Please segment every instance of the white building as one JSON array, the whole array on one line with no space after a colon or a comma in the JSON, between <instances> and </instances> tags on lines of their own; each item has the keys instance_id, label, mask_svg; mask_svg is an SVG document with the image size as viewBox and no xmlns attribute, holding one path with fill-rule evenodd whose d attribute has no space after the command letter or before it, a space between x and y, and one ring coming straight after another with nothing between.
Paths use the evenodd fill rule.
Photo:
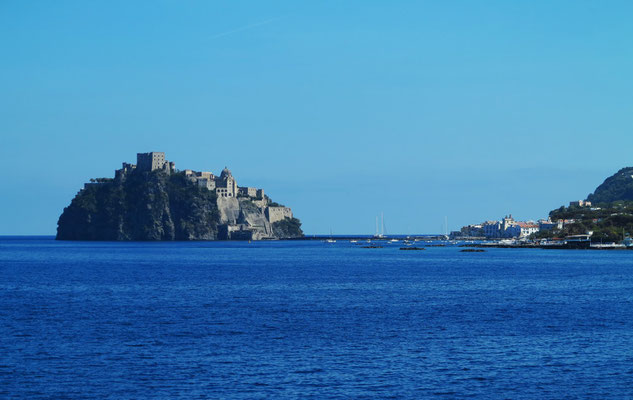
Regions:
<instances>
[{"instance_id":1,"label":"white building","mask_svg":"<svg viewBox=\"0 0 633 400\"><path fill-rule=\"evenodd\" d=\"M515 221L511 215L505 217L500 221L487 221L481 224L485 238L504 238L527 237L539 231L539 225L532 221L523 222L519 221Z\"/></svg>"},{"instance_id":2,"label":"white building","mask_svg":"<svg viewBox=\"0 0 633 400\"><path fill-rule=\"evenodd\" d=\"M539 225L531 221L527 221L529 222L518 222L517 225L519 228L519 237L528 237L533 234L539 232Z\"/></svg>"}]
</instances>

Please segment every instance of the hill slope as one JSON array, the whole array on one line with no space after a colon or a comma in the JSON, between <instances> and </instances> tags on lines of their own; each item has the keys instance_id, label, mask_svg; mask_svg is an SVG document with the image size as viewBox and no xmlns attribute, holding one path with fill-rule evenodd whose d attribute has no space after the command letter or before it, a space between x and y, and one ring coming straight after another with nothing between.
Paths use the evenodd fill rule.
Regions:
<instances>
[{"instance_id":1,"label":"hill slope","mask_svg":"<svg viewBox=\"0 0 633 400\"><path fill-rule=\"evenodd\" d=\"M181 174L168 175L161 171L136 172L128 176L125 180L99 179L99 183L89 184L77 194L69 206L65 208L58 221L57 240L213 240L217 238L219 215L214 192L199 188L190 182Z\"/></svg>"},{"instance_id":2,"label":"hill slope","mask_svg":"<svg viewBox=\"0 0 633 400\"><path fill-rule=\"evenodd\" d=\"M627 167L620 170L615 174L605 180L601 185L597 187L594 193L590 194L587 199L588 200L595 204L600 203L610 203L618 201L633 201L633 167Z\"/></svg>"}]
</instances>

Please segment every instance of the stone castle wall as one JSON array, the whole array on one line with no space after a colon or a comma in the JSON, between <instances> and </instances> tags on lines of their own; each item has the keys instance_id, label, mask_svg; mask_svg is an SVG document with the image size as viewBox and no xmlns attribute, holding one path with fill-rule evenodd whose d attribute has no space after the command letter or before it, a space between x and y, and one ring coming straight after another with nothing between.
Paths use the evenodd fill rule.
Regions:
<instances>
[{"instance_id":1,"label":"stone castle wall","mask_svg":"<svg viewBox=\"0 0 633 400\"><path fill-rule=\"evenodd\" d=\"M293 218L292 210L287 207L268 207L266 210L266 215L270 223L274 223L275 222L280 221L286 218Z\"/></svg>"}]
</instances>

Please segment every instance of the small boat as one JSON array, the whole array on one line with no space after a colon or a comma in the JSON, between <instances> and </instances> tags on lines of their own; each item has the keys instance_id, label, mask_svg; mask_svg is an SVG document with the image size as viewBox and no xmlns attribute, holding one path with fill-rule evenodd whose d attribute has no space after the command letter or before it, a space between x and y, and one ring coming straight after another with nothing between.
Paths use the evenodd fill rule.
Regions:
<instances>
[{"instance_id":1,"label":"small boat","mask_svg":"<svg viewBox=\"0 0 633 400\"><path fill-rule=\"evenodd\" d=\"M336 243L336 240L333 239L332 234L332 229L330 229L330 238L326 239L325 242L328 243Z\"/></svg>"},{"instance_id":2,"label":"small boat","mask_svg":"<svg viewBox=\"0 0 633 400\"><path fill-rule=\"evenodd\" d=\"M359 241L355 240L350 240L350 243L356 243Z\"/></svg>"}]
</instances>

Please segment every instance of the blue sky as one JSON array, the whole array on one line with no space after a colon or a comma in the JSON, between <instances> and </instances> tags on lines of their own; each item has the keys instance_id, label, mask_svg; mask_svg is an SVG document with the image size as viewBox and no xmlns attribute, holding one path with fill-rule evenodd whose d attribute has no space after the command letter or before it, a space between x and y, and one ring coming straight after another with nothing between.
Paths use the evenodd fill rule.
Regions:
<instances>
[{"instance_id":1,"label":"blue sky","mask_svg":"<svg viewBox=\"0 0 633 400\"><path fill-rule=\"evenodd\" d=\"M618 168L633 165L633 2L627 1L330 1L308 2L286 1L6 1L0 2L0 151L1 161L0 234L54 234L59 214L89 177L110 177L123 161L134 162L136 152L163 151L178 167L219 172L226 164L242 185L264 187L273 199L292 207L307 233L373 233L375 216L384 211L388 233L440 233L447 215L450 229L510 213L521 219L536 219L570 200L581 199Z\"/></svg>"}]
</instances>

